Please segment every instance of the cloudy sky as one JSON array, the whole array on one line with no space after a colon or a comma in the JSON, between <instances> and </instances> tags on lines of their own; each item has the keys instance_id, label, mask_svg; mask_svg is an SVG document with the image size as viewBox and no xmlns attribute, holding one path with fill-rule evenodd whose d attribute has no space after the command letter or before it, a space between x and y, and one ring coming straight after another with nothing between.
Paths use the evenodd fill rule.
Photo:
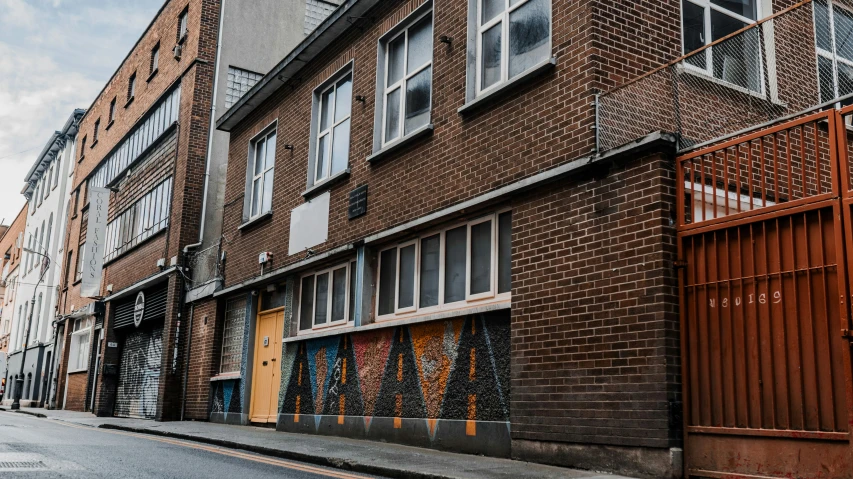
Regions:
<instances>
[{"instance_id":1,"label":"cloudy sky","mask_svg":"<svg viewBox=\"0 0 853 479\"><path fill-rule=\"evenodd\" d=\"M0 219L9 225L26 201L20 194L24 177L53 132L62 127L74 108L88 108L165 0L0 0Z\"/></svg>"}]
</instances>

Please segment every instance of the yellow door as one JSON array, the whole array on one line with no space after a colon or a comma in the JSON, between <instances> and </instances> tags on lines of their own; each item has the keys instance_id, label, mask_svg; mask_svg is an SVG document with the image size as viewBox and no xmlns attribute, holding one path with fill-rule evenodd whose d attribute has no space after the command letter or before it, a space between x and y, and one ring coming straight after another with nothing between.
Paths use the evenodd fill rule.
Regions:
<instances>
[{"instance_id":1,"label":"yellow door","mask_svg":"<svg viewBox=\"0 0 853 479\"><path fill-rule=\"evenodd\" d=\"M278 397L280 386L280 370L281 342L283 331L283 311L259 314L256 329L253 376L251 398L250 421L263 423L276 422L277 418Z\"/></svg>"}]
</instances>

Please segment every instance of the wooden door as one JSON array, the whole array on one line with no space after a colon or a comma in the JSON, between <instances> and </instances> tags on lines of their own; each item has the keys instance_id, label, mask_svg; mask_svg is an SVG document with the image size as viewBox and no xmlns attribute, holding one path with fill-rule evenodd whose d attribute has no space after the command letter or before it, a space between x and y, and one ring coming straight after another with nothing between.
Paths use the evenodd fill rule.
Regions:
<instances>
[{"instance_id":1,"label":"wooden door","mask_svg":"<svg viewBox=\"0 0 853 479\"><path fill-rule=\"evenodd\" d=\"M261 313L258 317L255 340L253 378L252 385L250 418L251 422L274 423L277 419L278 398L280 385L281 342L283 331L283 310L274 312Z\"/></svg>"}]
</instances>

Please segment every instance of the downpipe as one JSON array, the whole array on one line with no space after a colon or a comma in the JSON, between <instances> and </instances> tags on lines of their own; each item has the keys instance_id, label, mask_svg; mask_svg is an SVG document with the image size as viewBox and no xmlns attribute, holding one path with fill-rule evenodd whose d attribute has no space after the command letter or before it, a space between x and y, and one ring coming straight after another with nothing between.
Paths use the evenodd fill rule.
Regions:
<instances>
[{"instance_id":1,"label":"downpipe","mask_svg":"<svg viewBox=\"0 0 853 479\"><path fill-rule=\"evenodd\" d=\"M186 356L184 363L184 376L183 381L181 405L180 420L184 422L186 403L188 379L188 374L192 348L192 337L194 313L194 302L190 306L188 327L187 332L188 337L187 341Z\"/></svg>"}]
</instances>

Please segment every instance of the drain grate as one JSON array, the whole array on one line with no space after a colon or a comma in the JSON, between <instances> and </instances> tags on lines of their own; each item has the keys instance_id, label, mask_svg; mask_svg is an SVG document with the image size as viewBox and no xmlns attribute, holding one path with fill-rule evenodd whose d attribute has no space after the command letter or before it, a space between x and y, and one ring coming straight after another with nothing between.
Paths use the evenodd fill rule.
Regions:
<instances>
[{"instance_id":1,"label":"drain grate","mask_svg":"<svg viewBox=\"0 0 853 479\"><path fill-rule=\"evenodd\" d=\"M43 462L39 461L0 461L0 469L14 469L37 468L45 468L46 466Z\"/></svg>"}]
</instances>

